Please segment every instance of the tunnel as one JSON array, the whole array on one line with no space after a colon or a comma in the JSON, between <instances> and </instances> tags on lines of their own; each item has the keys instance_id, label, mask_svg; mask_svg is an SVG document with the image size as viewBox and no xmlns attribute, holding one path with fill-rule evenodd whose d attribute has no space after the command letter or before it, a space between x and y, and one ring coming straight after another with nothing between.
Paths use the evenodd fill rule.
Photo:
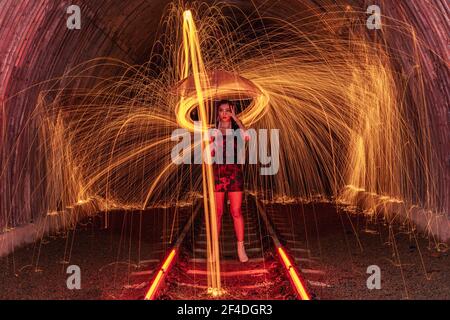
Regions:
<instances>
[{"instance_id":1,"label":"tunnel","mask_svg":"<svg viewBox=\"0 0 450 320\"><path fill-rule=\"evenodd\" d=\"M108 0L104 1L2 0L0 15L0 101L1 105L0 246L2 276L9 290L0 294L2 299L76 298L101 299L142 298L155 275L169 261L171 248L180 249L160 297L164 299L208 298L204 285L187 286L186 274L204 276L200 267L191 267L186 252L203 253L197 246L207 246L208 275L214 267L229 291L236 284L230 278L242 271L234 265L221 273L210 260L210 240L216 227L201 226L203 217L216 212L205 166L189 163L173 164L174 131L184 129L189 137L204 104L209 122L217 115L206 108L223 97L204 89L194 70L219 70L219 76L240 75L232 90L222 88L224 97L244 86L248 96L233 98L236 115L256 134L249 140L260 142L255 148L259 161L244 166L245 193L242 207L247 228L256 227L255 249L248 239L248 252L258 276L268 277L270 283L283 276L284 247L297 265L299 277L313 297L327 299L449 298L449 290L450 192L449 98L448 1L341 0L225 1ZM87 290L24 290L28 284L37 283L57 272L58 286L66 287L67 265L89 263L91 257L99 263L86 272L92 284ZM386 291L365 289L365 268L382 263L396 285ZM265 266L266 256L251 257L252 248L264 255L275 247L282 256L277 271ZM264 297L294 298L296 280L291 280L293 293L264 288ZM95 274L104 268L114 270L119 289ZM173 88L187 77L194 77L186 98ZM232 209L225 209L223 232L233 232ZM233 295L233 299L255 298L259 287L246 282L249 295ZM422 280L437 293L429 296L419 290ZM353 272L337 265L349 255ZM346 280L364 289L342 291ZM329 278L318 266L341 277ZM222 243L217 258L227 252ZM154 264L152 273L145 269L146 264ZM270 146L258 150L263 140Z\"/></svg>"}]
</instances>

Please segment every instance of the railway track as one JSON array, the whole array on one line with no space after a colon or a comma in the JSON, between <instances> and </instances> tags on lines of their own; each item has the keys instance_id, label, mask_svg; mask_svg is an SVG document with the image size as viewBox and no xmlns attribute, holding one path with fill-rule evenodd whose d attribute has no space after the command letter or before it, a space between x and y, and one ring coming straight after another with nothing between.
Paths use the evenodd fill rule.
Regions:
<instances>
[{"instance_id":1,"label":"railway track","mask_svg":"<svg viewBox=\"0 0 450 320\"><path fill-rule=\"evenodd\" d=\"M300 251L300 248L286 249L283 244L287 242L283 237L280 241L279 235L282 231L282 212L268 212L262 202L251 195L245 195L242 207L245 223L245 244L249 261L245 263L239 263L236 251L236 241L232 217L226 210L223 215L222 228L219 242L221 262L221 283L225 293L218 298L223 299L253 299L276 300L296 299L307 300L311 299L311 295L301 274L301 270L309 272L309 268L299 268L302 262L308 263L312 260L306 249ZM164 258L157 267L146 273L145 269L141 272L150 278L146 290L145 299L151 300L158 299L181 299L192 300L213 298L207 294L206 233L202 208L200 202L183 229L178 230L176 241L172 242Z\"/></svg>"}]
</instances>

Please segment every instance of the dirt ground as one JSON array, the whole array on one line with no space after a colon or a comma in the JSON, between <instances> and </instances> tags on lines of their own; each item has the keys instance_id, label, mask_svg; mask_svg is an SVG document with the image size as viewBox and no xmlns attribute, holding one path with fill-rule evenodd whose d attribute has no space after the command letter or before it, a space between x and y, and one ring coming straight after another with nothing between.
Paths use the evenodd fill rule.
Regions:
<instances>
[{"instance_id":1,"label":"dirt ground","mask_svg":"<svg viewBox=\"0 0 450 320\"><path fill-rule=\"evenodd\" d=\"M102 215L80 225L74 230L45 238L38 242L16 250L8 256L0 259L0 299L4 300L35 299L86 299L90 300L107 299L123 299L127 297L130 286L135 283L134 274L149 269L153 270L159 263L168 249L169 244L160 240L163 235L169 241L174 238L173 234L177 227L184 225L191 211L187 208L182 210L163 209L146 211L141 221L140 213L131 213L117 212L111 220L109 229L102 228ZM68 290L67 285L67 280L70 275L66 272L69 265L76 265L80 267L81 279L81 289ZM142 274L140 286L143 288L149 284L151 274ZM140 234L138 226L142 222L143 230Z\"/></svg>"},{"instance_id":2,"label":"dirt ground","mask_svg":"<svg viewBox=\"0 0 450 320\"><path fill-rule=\"evenodd\" d=\"M296 245L310 250L309 254L303 253L304 258L316 258L312 264L298 263L299 268L305 267L309 269L323 271L323 274L304 274L305 278L316 285L309 287L318 299L446 299L450 299L450 258L447 244L440 244L437 251L437 243L416 232L412 232L408 226L396 225L390 226L381 219L373 220L339 210L331 204L292 205L274 205L275 210L285 212L287 216L292 217L293 225L291 233L296 237ZM376 266L380 267L381 288L369 290L367 286L367 279L372 275L368 273L368 266Z\"/></svg>"}]
</instances>

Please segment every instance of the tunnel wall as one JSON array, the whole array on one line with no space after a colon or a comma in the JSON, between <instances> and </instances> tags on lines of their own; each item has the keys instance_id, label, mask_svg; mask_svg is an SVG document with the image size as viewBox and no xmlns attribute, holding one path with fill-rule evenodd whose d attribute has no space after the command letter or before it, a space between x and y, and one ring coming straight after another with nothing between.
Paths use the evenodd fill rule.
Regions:
<instances>
[{"instance_id":1,"label":"tunnel wall","mask_svg":"<svg viewBox=\"0 0 450 320\"><path fill-rule=\"evenodd\" d=\"M45 192L42 188L45 168L40 167L40 155L35 139L35 124L27 124L36 106L39 92L54 87L65 86L58 77L80 63L99 57L109 57L119 59L129 64L144 63L153 42L153 33L143 35L142 30L154 30L158 24L160 15L165 2L153 2L139 1L132 4L122 1L102 1L100 7L98 2L86 1L55 1L51 0L37 1L24 1L6 0L1 2L0 56L2 63L0 69L0 100L1 104L0 141L2 148L1 163L2 171L0 189L0 230L6 229L28 223L40 217L45 204L39 203L39 193ZM81 10L81 30L69 30L65 24L69 15L66 11L70 5L79 5ZM152 12L155 18L149 19L143 14L145 10ZM93 86L95 81L83 83L85 87ZM25 176L21 185L13 182L18 181ZM114 70L103 70L107 73L114 74ZM13 149L12 153L5 152Z\"/></svg>"},{"instance_id":2,"label":"tunnel wall","mask_svg":"<svg viewBox=\"0 0 450 320\"><path fill-rule=\"evenodd\" d=\"M396 19L396 23L406 23L411 30L411 34L391 33L386 34L386 40L391 50L407 53L414 56L414 60L408 59L406 55L398 55L394 63L402 76L402 80L407 82L405 97L408 106L425 104L428 108L428 117L424 132L429 134L430 141L418 134L416 143L422 144L424 148L430 147L434 151L430 156L427 170L433 173L431 181L420 181L424 184L435 185L430 189L436 191L439 215L433 215L430 211L413 208L402 217L407 218L417 226L420 230L433 235L438 239L445 242L450 241L450 130L450 86L449 53L447 41L450 30L448 15L450 11L449 2L440 0L428 2L422 1L366 1L366 5L377 4L382 8L382 14ZM421 201L426 204L428 193L422 190L423 194ZM384 211L391 209L389 205L382 207ZM414 119L418 115L410 114L410 119ZM419 95L418 92L426 92L425 96ZM411 41L411 35L413 35L417 41ZM399 212L403 211L392 208L392 211Z\"/></svg>"},{"instance_id":3,"label":"tunnel wall","mask_svg":"<svg viewBox=\"0 0 450 320\"><path fill-rule=\"evenodd\" d=\"M29 0L25 1L3 0L0 5L0 58L2 62L0 69L0 104L0 144L2 148L0 186L0 233L38 220L45 215L45 204L38 202L43 190L39 187L45 177L45 168L36 167L40 154L34 139L34 126L30 125L25 133L22 129L33 111L40 91L52 85L58 85L58 81L41 83L51 78L60 76L73 66L84 61L101 56L115 57L131 64L145 62L152 44L154 34L164 7L168 1L126 1L112 0L99 2L77 1ZM417 84L412 76L406 95L413 97L417 85L422 85L429 94L426 98L430 109L429 129L432 133L434 148L437 152L434 165L442 167L443 174L436 177L436 187L439 191L443 208L448 215L450 208L449 126L449 66L437 58L433 51L448 61L447 36L450 32L448 24L449 1L436 0L432 3L420 0L402 1L379 0L375 1L349 1L356 7L364 8L373 4L379 4L383 14L411 24L417 34L428 46L419 48L417 52L425 82ZM82 30L68 30L66 26L67 7L73 4L80 5L82 13ZM325 11L328 5L334 5L337 1L289 1L289 11L294 12L299 3ZM409 52L415 48L400 34L386 39L390 46ZM396 66L406 74L414 73L415 67L410 60L398 60ZM250 2L230 1L245 8ZM20 185L14 184L20 177L26 177ZM271 6L270 10L277 11L276 6ZM11 154L4 150L15 150Z\"/></svg>"},{"instance_id":4,"label":"tunnel wall","mask_svg":"<svg viewBox=\"0 0 450 320\"><path fill-rule=\"evenodd\" d=\"M449 125L450 121L450 88L449 57L448 45L446 41L450 32L448 16L450 9L448 1L435 1L431 2L417 1L396 1L382 0L380 5L389 17L394 17L400 21L405 22L413 26L412 31L423 42L416 45L408 39L407 35L397 34L391 34L386 39L392 49L404 52L416 54L416 61L401 58L395 62L405 77L409 77L406 96L410 98L408 103L413 104L424 97L415 95L422 87L426 93L426 104L429 108L429 127L432 147L436 152L430 165L435 166L433 171L437 173L435 177L436 189L440 191L441 207L442 212L450 213L450 141L449 137L450 131ZM419 62L420 68L415 64ZM421 77L426 80L421 82Z\"/></svg>"}]
</instances>

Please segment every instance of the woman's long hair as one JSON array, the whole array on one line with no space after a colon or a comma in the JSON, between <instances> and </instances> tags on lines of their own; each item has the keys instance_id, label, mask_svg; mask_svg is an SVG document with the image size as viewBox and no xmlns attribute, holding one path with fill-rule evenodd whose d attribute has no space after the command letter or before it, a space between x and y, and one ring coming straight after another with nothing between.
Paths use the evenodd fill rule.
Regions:
<instances>
[{"instance_id":1,"label":"woman's long hair","mask_svg":"<svg viewBox=\"0 0 450 320\"><path fill-rule=\"evenodd\" d=\"M219 107L224 104L227 104L231 107L229 108L233 107L236 113L236 107L234 103L229 100L227 100L223 99L225 100L221 100L216 104L215 113L216 111L215 124L215 128L218 129L220 119L219 114ZM234 131L235 130L239 129L239 127L235 121L233 120L235 119L230 119L231 123L231 127Z\"/></svg>"}]
</instances>

